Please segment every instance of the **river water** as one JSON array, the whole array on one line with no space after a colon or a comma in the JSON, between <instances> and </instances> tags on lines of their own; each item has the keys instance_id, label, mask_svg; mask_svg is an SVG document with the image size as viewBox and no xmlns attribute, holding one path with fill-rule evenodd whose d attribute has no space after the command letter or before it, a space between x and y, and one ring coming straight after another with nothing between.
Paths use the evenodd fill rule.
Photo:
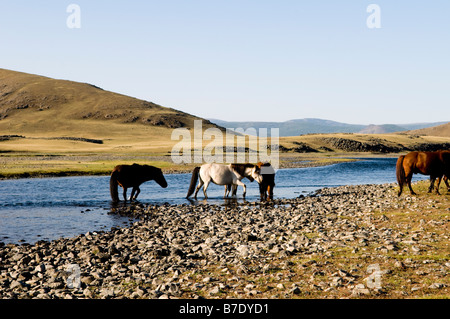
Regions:
<instances>
[{"instance_id":1,"label":"river water","mask_svg":"<svg viewBox=\"0 0 450 319\"><path fill-rule=\"evenodd\" d=\"M109 190L109 176L89 176L87 177L66 177L4 180L0 181L0 242L9 243L33 243L39 240L52 240L62 237L71 237L88 232L109 230L113 227L123 227L134 221L128 217L110 213L111 205ZM395 172L396 158L375 158L320 167L282 169L278 170L276 176L275 198L291 198L309 194L320 188L345 185L390 183L396 181ZM205 203L224 204L224 187L212 184L207 188L208 200L204 201L202 190L198 195L198 202L189 201L185 198L192 174L171 174L165 176L169 186L164 190L152 180L142 184L139 201L144 204L186 204ZM246 201L259 201L258 184L244 179L247 189ZM242 188L238 188L238 201L242 202ZM425 176L415 175L414 180L428 178ZM118 195L122 196L121 188ZM129 188L128 196L132 193Z\"/></svg>"}]
</instances>

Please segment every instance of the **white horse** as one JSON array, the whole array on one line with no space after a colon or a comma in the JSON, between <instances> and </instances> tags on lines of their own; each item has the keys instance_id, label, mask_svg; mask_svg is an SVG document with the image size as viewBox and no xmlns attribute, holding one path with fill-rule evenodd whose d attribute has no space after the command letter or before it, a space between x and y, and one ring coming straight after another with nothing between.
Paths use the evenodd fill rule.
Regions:
<instances>
[{"instance_id":1,"label":"white horse","mask_svg":"<svg viewBox=\"0 0 450 319\"><path fill-rule=\"evenodd\" d=\"M259 184L262 180L262 176L260 174L260 168L256 165L247 163L245 164L230 164L228 165L212 163L204 164L200 167L195 167L192 174L190 186L186 198L188 198L195 192L194 198L197 199L197 195L201 187L203 186L203 192L206 199L207 197L206 191L210 182L212 182L218 185L225 185L225 198L227 189L226 185L238 185L243 187L244 191L243 195L245 198L246 192L246 185L240 181L245 177L249 178L251 181L256 180ZM195 186L199 178L199 183L195 189Z\"/></svg>"}]
</instances>

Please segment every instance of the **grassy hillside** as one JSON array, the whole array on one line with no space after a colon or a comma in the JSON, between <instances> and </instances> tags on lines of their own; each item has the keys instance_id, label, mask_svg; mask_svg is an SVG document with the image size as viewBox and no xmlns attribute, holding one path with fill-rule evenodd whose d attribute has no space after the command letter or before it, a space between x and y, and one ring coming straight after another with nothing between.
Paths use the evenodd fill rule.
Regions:
<instances>
[{"instance_id":1,"label":"grassy hillside","mask_svg":"<svg viewBox=\"0 0 450 319\"><path fill-rule=\"evenodd\" d=\"M0 69L0 134L9 135L13 134L40 137L63 136L71 136L102 139L140 136L155 133L149 135L166 136L173 128L182 127L193 127L193 120L201 118L173 109L161 106L154 103L141 100L107 91L90 84L61 80L57 80L41 76ZM215 126L206 120L204 126Z\"/></svg>"},{"instance_id":2,"label":"grassy hillside","mask_svg":"<svg viewBox=\"0 0 450 319\"><path fill-rule=\"evenodd\" d=\"M307 153L342 152L382 153L380 154L408 152L413 150L426 151L430 151L440 149L450 149L450 138L446 137L432 136L423 136L404 134L363 134L344 133L340 134L311 134L302 136L290 137L282 137L280 140L281 149L287 152Z\"/></svg>"},{"instance_id":3,"label":"grassy hillside","mask_svg":"<svg viewBox=\"0 0 450 319\"><path fill-rule=\"evenodd\" d=\"M90 173L101 174L109 172L117 163L138 162L157 164L162 167L171 166L169 153L176 141L170 140L174 128L192 128L195 120L203 120L203 129L217 126L204 119L170 108L164 107L154 103L103 90L91 84L52 79L47 77L0 69L0 176L6 177L48 174L67 175ZM151 158L158 155L162 158Z\"/></svg>"},{"instance_id":4,"label":"grassy hillside","mask_svg":"<svg viewBox=\"0 0 450 319\"><path fill-rule=\"evenodd\" d=\"M407 132L408 134L417 135L438 136L443 137L450 137L450 122L448 123L437 126L431 127L432 128L427 128L416 130L409 131Z\"/></svg>"}]
</instances>

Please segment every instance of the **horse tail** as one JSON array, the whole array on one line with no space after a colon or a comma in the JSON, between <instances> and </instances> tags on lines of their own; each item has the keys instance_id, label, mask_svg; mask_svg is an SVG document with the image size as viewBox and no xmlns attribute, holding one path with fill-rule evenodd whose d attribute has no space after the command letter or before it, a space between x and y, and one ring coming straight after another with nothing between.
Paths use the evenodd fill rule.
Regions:
<instances>
[{"instance_id":1,"label":"horse tail","mask_svg":"<svg viewBox=\"0 0 450 319\"><path fill-rule=\"evenodd\" d=\"M113 202L117 202L119 201L118 190L118 182L117 177L118 171L114 170L111 175L110 182L110 192Z\"/></svg>"},{"instance_id":2,"label":"horse tail","mask_svg":"<svg viewBox=\"0 0 450 319\"><path fill-rule=\"evenodd\" d=\"M193 171L190 184L186 198L189 198L194 192L196 184L198 179L200 167L195 167Z\"/></svg>"},{"instance_id":3,"label":"horse tail","mask_svg":"<svg viewBox=\"0 0 450 319\"><path fill-rule=\"evenodd\" d=\"M396 166L396 174L398 183L400 188L398 194L399 197L402 193L403 187L406 181L405 172L403 165L403 163L405 156L403 155L398 158Z\"/></svg>"}]
</instances>

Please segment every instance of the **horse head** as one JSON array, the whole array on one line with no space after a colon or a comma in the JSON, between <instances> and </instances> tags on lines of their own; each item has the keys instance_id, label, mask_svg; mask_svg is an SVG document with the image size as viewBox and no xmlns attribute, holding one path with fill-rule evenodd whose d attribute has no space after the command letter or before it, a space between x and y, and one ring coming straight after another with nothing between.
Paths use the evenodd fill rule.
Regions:
<instances>
[{"instance_id":1,"label":"horse head","mask_svg":"<svg viewBox=\"0 0 450 319\"><path fill-rule=\"evenodd\" d=\"M261 174L260 173L260 169L259 167L255 165L252 169L251 173L251 177L259 183L261 183L263 178Z\"/></svg>"},{"instance_id":2,"label":"horse head","mask_svg":"<svg viewBox=\"0 0 450 319\"><path fill-rule=\"evenodd\" d=\"M143 165L144 168L143 175L144 173L149 180L153 180L163 188L166 188L168 185L166 180L163 174L161 169L153 166L147 165Z\"/></svg>"},{"instance_id":3,"label":"horse head","mask_svg":"<svg viewBox=\"0 0 450 319\"><path fill-rule=\"evenodd\" d=\"M163 174L161 169L158 169L156 174L155 175L155 179L154 179L162 188L166 188L168 185L166 180Z\"/></svg>"}]
</instances>

